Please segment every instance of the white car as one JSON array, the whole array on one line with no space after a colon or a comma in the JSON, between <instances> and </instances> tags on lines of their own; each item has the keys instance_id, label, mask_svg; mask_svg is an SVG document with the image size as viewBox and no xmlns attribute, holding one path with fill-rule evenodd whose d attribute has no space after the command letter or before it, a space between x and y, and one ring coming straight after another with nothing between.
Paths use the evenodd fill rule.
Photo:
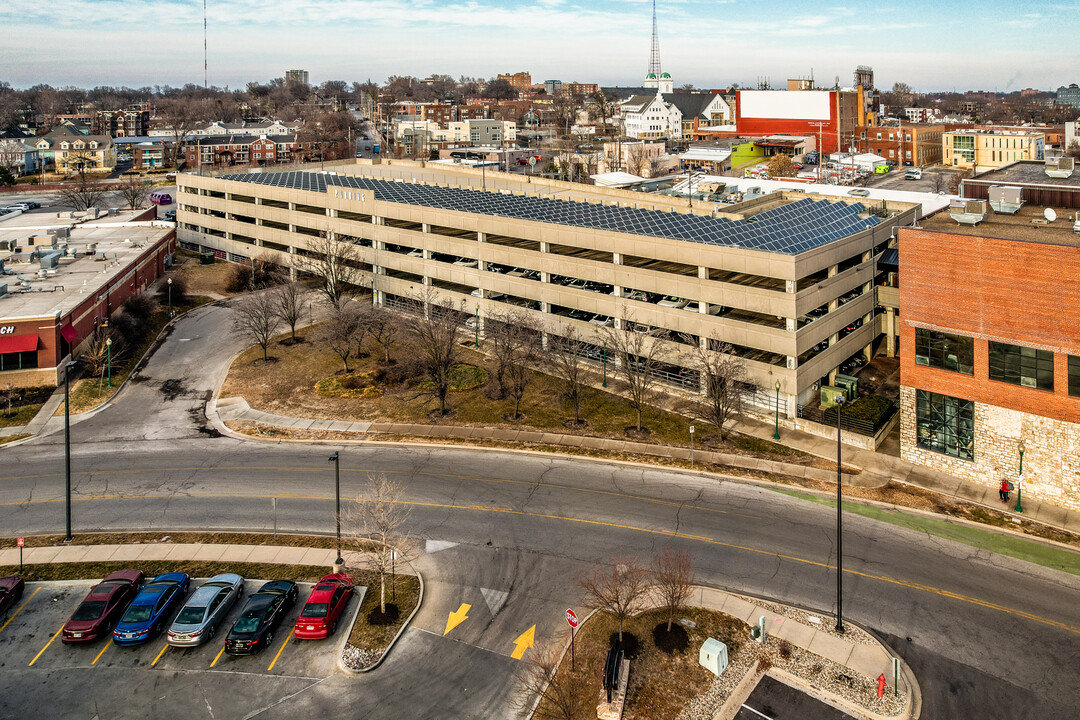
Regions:
<instances>
[{"instance_id":1,"label":"white car","mask_svg":"<svg viewBox=\"0 0 1080 720\"><path fill-rule=\"evenodd\" d=\"M685 307L690 302L686 299L673 296L665 296L658 304L658 306L663 307L680 309Z\"/></svg>"},{"instance_id":2,"label":"white car","mask_svg":"<svg viewBox=\"0 0 1080 720\"><path fill-rule=\"evenodd\" d=\"M415 249L408 253L407 257L419 258L423 258L423 251L420 249Z\"/></svg>"},{"instance_id":3,"label":"white car","mask_svg":"<svg viewBox=\"0 0 1080 720\"><path fill-rule=\"evenodd\" d=\"M699 301L689 301L682 309L692 312L699 313L701 312L700 308L701 304ZM710 315L719 315L720 311L720 306L716 305L710 305L706 304L706 313Z\"/></svg>"},{"instance_id":4,"label":"white car","mask_svg":"<svg viewBox=\"0 0 1080 720\"><path fill-rule=\"evenodd\" d=\"M454 266L474 268L478 267L478 261L474 259L464 258L460 258L453 263Z\"/></svg>"},{"instance_id":5,"label":"white car","mask_svg":"<svg viewBox=\"0 0 1080 720\"><path fill-rule=\"evenodd\" d=\"M589 322L594 325L602 327L612 327L614 324L614 320L612 317L597 314Z\"/></svg>"}]
</instances>

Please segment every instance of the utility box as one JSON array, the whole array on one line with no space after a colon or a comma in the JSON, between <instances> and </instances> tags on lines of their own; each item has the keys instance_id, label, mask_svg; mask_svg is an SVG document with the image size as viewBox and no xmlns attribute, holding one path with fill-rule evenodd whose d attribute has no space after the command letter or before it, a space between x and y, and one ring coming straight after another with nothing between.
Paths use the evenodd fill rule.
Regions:
<instances>
[{"instance_id":1,"label":"utility box","mask_svg":"<svg viewBox=\"0 0 1080 720\"><path fill-rule=\"evenodd\" d=\"M843 388L832 386L822 386L820 390L820 404L823 409L834 407L837 403L838 398L846 398L846 394Z\"/></svg>"},{"instance_id":2,"label":"utility box","mask_svg":"<svg viewBox=\"0 0 1080 720\"><path fill-rule=\"evenodd\" d=\"M715 675L720 676L726 669L728 665L728 650L726 644L716 639L708 638L703 644L699 652L699 664L704 667Z\"/></svg>"},{"instance_id":3,"label":"utility box","mask_svg":"<svg viewBox=\"0 0 1080 720\"><path fill-rule=\"evenodd\" d=\"M845 390L845 396L848 401L858 398L858 378L856 377L840 373L837 373L835 377L834 386Z\"/></svg>"}]
</instances>

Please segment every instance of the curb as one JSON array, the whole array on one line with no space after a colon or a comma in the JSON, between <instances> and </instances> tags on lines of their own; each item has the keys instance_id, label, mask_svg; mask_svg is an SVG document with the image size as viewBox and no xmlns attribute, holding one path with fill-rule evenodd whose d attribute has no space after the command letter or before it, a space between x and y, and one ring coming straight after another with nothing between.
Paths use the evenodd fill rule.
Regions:
<instances>
[{"instance_id":1,"label":"curb","mask_svg":"<svg viewBox=\"0 0 1080 720\"><path fill-rule=\"evenodd\" d=\"M339 670L347 670L343 662L343 653L351 633L351 629L354 625L360 609L365 598L370 588L365 586L357 599L356 607L351 616L351 621L347 624L350 630L350 634L342 632L341 637L337 642L335 651L336 663Z\"/></svg>"},{"instance_id":2,"label":"curb","mask_svg":"<svg viewBox=\"0 0 1080 720\"><path fill-rule=\"evenodd\" d=\"M413 611L403 624L377 661L368 667L358 670L351 669L344 664L343 655L345 643L340 648L337 657L338 668L350 676L359 676L377 669L381 665L406 629L410 626L413 619L422 606L425 590L425 585L422 574L410 564L410 568L415 572L419 582L419 595L416 606ZM359 613L359 604L356 612Z\"/></svg>"}]
</instances>

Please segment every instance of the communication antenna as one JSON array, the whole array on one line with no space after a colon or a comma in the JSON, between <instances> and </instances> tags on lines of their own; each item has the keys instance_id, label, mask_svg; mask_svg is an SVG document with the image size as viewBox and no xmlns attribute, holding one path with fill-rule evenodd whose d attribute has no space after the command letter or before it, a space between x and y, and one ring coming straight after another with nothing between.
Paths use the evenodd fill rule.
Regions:
<instances>
[{"instance_id":1,"label":"communication antenna","mask_svg":"<svg viewBox=\"0 0 1080 720\"><path fill-rule=\"evenodd\" d=\"M1056 211L1052 208L1046 208L1043 214L1045 219L1049 222L1054 222L1057 218Z\"/></svg>"},{"instance_id":2,"label":"communication antenna","mask_svg":"<svg viewBox=\"0 0 1080 720\"><path fill-rule=\"evenodd\" d=\"M207 13L206 0L203 0L204 20L204 89L208 87L208 66L207 43Z\"/></svg>"}]
</instances>

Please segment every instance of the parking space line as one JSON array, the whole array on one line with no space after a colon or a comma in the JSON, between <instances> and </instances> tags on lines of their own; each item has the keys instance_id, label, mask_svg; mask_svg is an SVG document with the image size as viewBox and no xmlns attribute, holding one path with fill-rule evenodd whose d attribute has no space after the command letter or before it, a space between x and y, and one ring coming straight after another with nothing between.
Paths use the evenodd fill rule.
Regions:
<instances>
[{"instance_id":1,"label":"parking space line","mask_svg":"<svg viewBox=\"0 0 1080 720\"><path fill-rule=\"evenodd\" d=\"M94 659L90 665L95 665L108 648L112 645L112 641L106 641L105 645Z\"/></svg>"},{"instance_id":2,"label":"parking space line","mask_svg":"<svg viewBox=\"0 0 1080 720\"><path fill-rule=\"evenodd\" d=\"M210 665L210 669L214 667L224 652L225 646L223 645L214 659Z\"/></svg>"},{"instance_id":3,"label":"parking space line","mask_svg":"<svg viewBox=\"0 0 1080 720\"><path fill-rule=\"evenodd\" d=\"M168 643L165 643L161 650L152 662L150 666L156 666L156 664L160 659L164 653L169 647Z\"/></svg>"},{"instance_id":4,"label":"parking space line","mask_svg":"<svg viewBox=\"0 0 1080 720\"><path fill-rule=\"evenodd\" d=\"M34 590L34 591L15 612L7 620L0 628L1 633L7 626L26 606L41 589L41 585Z\"/></svg>"},{"instance_id":5,"label":"parking space line","mask_svg":"<svg viewBox=\"0 0 1080 720\"><path fill-rule=\"evenodd\" d=\"M278 659L289 642L293 638L293 633L289 632L286 636L286 638L267 670L267 672L271 671L275 666Z\"/></svg>"},{"instance_id":6,"label":"parking space line","mask_svg":"<svg viewBox=\"0 0 1080 720\"><path fill-rule=\"evenodd\" d=\"M45 645L30 662L27 667L33 666L37 660L60 634L62 631L64 626L62 625Z\"/></svg>"}]
</instances>

